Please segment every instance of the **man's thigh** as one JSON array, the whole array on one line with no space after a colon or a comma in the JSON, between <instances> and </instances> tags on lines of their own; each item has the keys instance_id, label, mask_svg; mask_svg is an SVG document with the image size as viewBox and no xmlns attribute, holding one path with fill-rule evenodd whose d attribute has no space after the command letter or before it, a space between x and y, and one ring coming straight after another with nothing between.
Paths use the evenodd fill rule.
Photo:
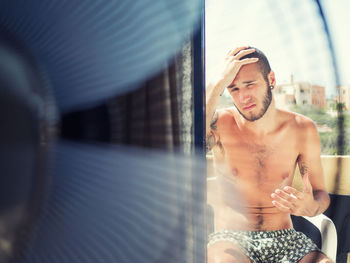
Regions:
<instances>
[{"instance_id":1,"label":"man's thigh","mask_svg":"<svg viewBox=\"0 0 350 263\"><path fill-rule=\"evenodd\" d=\"M324 254L320 252L314 251L309 253L300 260L299 263L335 263L330 259Z\"/></svg>"},{"instance_id":2,"label":"man's thigh","mask_svg":"<svg viewBox=\"0 0 350 263\"><path fill-rule=\"evenodd\" d=\"M210 247L207 250L208 257L207 258L207 263L234 263L238 262L243 263L251 263L251 261L244 253L241 249L233 244L234 243L221 241L208 246Z\"/></svg>"}]
</instances>

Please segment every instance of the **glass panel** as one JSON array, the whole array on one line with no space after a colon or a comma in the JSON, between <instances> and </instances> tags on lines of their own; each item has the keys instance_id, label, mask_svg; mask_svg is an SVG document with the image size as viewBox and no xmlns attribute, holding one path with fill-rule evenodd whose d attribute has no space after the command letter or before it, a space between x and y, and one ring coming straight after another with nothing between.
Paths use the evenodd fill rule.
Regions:
<instances>
[{"instance_id":1,"label":"glass panel","mask_svg":"<svg viewBox=\"0 0 350 263\"><path fill-rule=\"evenodd\" d=\"M205 45L206 59L207 114L214 92L218 99L219 117L215 117L213 110L211 125L207 124L207 147L214 149L208 151L207 189L208 203L212 208L211 213L210 228L211 232L226 229L243 229L256 230L293 228L288 223L283 227L278 225L282 219L273 211L273 196L277 189L292 186L300 192L305 192L305 174L318 174L312 181L312 186L319 187L325 198L330 192L332 201L331 206L324 206L320 212L330 217L336 224L344 219L345 213L337 202L337 198L350 197L348 173L350 162L350 77L349 73L350 63L348 48L350 43L348 31L350 21L348 1L333 2L329 0L320 1L324 8L335 50L335 57L332 49L317 1L280 1L276 0L260 1L253 0L241 1L223 0L219 2L214 0L206 0L206 41ZM266 134L262 133L257 136L256 130L244 129L247 117L258 111L251 111L268 92L270 79L266 80L267 92L263 93L249 93L248 88L239 76L243 71L241 67L231 82L226 79L219 92L215 93L212 85L222 74L221 67L228 53L238 47L244 46L256 47L265 53L275 74L276 81L272 93L277 108L302 114L314 121L320 138L322 157L318 151L311 163L318 163L306 172L302 159L306 154L299 150L301 145L311 146L310 139L295 140L294 145L290 147L286 141L293 141L293 135L288 136L275 147L275 152L269 150L271 144L276 144L280 132L267 143L261 140ZM217 241L232 241L235 237L228 232L209 236L209 246ZM218 251L225 251L228 257L235 253L226 243L215 247ZM252 102L243 106L242 99L244 92L253 98ZM259 129L275 122L262 122L264 125L253 127ZM246 117L239 109L247 106ZM269 221L267 214L274 214L274 218ZM338 240L342 240L344 233L339 233ZM232 85L231 91L222 88ZM291 169L283 173L287 165ZM340 153L348 156L333 156ZM258 71L253 68L247 73ZM226 59L234 59L232 54ZM305 214L296 214L297 218ZM337 251L333 251L333 260ZM273 227L266 222L273 222ZM255 252L261 253L259 247ZM235 90L241 93L234 95ZM221 90L225 90L220 97ZM325 181L321 178L323 173Z\"/></svg>"}]
</instances>

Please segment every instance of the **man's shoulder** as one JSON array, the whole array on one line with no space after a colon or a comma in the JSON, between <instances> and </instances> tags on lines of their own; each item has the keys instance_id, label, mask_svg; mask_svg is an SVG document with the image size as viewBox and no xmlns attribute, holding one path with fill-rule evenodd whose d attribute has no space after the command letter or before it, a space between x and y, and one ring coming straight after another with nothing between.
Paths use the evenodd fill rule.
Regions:
<instances>
[{"instance_id":1,"label":"man's shoulder","mask_svg":"<svg viewBox=\"0 0 350 263\"><path fill-rule=\"evenodd\" d=\"M317 127L314 121L308 117L298 113L292 112L285 112L286 116L289 116L290 124L291 129L289 129L289 134L294 134L294 138L297 140L298 144L299 153L302 155L306 153L306 151L309 155L310 151L315 153L320 154L321 145L320 144L320 138L317 129Z\"/></svg>"},{"instance_id":2,"label":"man's shoulder","mask_svg":"<svg viewBox=\"0 0 350 263\"><path fill-rule=\"evenodd\" d=\"M216 109L217 112L221 114L231 114L232 116L234 108L235 107L226 107L224 108L220 108Z\"/></svg>"},{"instance_id":3,"label":"man's shoulder","mask_svg":"<svg viewBox=\"0 0 350 263\"><path fill-rule=\"evenodd\" d=\"M308 117L298 113L289 111L281 110L279 110L281 116L284 121L285 122L289 124L287 125L300 131L302 131L312 130L316 129L316 126L313 120Z\"/></svg>"},{"instance_id":4,"label":"man's shoulder","mask_svg":"<svg viewBox=\"0 0 350 263\"><path fill-rule=\"evenodd\" d=\"M218 109L216 110L216 114L218 114L218 116L219 120L223 120L223 121L225 120L234 118L234 114L235 108L233 107L226 107L228 108L224 108Z\"/></svg>"}]
</instances>

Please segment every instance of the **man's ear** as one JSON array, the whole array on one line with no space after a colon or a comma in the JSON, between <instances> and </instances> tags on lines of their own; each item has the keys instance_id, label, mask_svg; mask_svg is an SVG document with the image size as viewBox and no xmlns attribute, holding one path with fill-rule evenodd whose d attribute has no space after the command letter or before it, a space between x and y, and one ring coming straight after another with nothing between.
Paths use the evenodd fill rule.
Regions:
<instances>
[{"instance_id":1,"label":"man's ear","mask_svg":"<svg viewBox=\"0 0 350 263\"><path fill-rule=\"evenodd\" d=\"M271 86L275 87L276 81L275 77L275 73L271 70L268 74L267 78L268 77L269 86Z\"/></svg>"}]
</instances>

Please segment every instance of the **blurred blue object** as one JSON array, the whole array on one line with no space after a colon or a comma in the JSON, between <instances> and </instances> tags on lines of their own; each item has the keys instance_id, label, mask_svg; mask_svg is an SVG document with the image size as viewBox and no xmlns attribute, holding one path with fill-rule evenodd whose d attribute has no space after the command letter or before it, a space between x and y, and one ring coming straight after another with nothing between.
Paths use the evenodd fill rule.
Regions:
<instances>
[{"instance_id":1,"label":"blurred blue object","mask_svg":"<svg viewBox=\"0 0 350 263\"><path fill-rule=\"evenodd\" d=\"M0 262L120 262L184 262L188 256L194 253L188 244L193 242L191 228L197 220L200 226L202 202L193 203L195 191L205 192L205 186L198 185L198 190L193 189L193 175L205 176L204 161L163 152L144 151L118 147L114 148L107 144L90 145L59 141L55 143L59 115L88 109L103 104L111 98L134 90L143 82L159 72L190 38L194 30L199 26L202 1L198 0L184 1L94 1L16 1L2 0L0 4L0 51L1 147L1 175L0 256ZM198 212L198 218L192 218L193 211Z\"/></svg>"},{"instance_id":2,"label":"blurred blue object","mask_svg":"<svg viewBox=\"0 0 350 263\"><path fill-rule=\"evenodd\" d=\"M191 204L193 192L204 190L205 186L198 185L196 189L191 189L191 180L194 175L205 176L205 164L203 160L183 156L176 154L166 154L154 151L102 145L88 145L63 141L59 141L52 151L53 158L50 164L51 187L49 196L45 205L29 249L24 253L20 263L39 262L63 263L68 262L134 262L186 262L186 254L189 248L188 242L196 242L185 237L193 230L184 228L192 218L188 217L192 208L199 212L206 205L202 203ZM202 219L199 217L194 219L205 232L207 227L200 223ZM202 243L206 240L195 240Z\"/></svg>"},{"instance_id":3,"label":"blurred blue object","mask_svg":"<svg viewBox=\"0 0 350 263\"><path fill-rule=\"evenodd\" d=\"M127 92L136 88L138 84L161 70L163 66L180 48L185 40L189 39L191 33L199 26L201 7L201 0L180 1L174 0L161 1L139 0L129 1L125 0L113 1L108 0L98 1L46 1L2 0L0 4L0 27L10 31L22 39L40 65L45 69L53 86L58 108L64 112L91 107L113 96Z\"/></svg>"}]
</instances>

